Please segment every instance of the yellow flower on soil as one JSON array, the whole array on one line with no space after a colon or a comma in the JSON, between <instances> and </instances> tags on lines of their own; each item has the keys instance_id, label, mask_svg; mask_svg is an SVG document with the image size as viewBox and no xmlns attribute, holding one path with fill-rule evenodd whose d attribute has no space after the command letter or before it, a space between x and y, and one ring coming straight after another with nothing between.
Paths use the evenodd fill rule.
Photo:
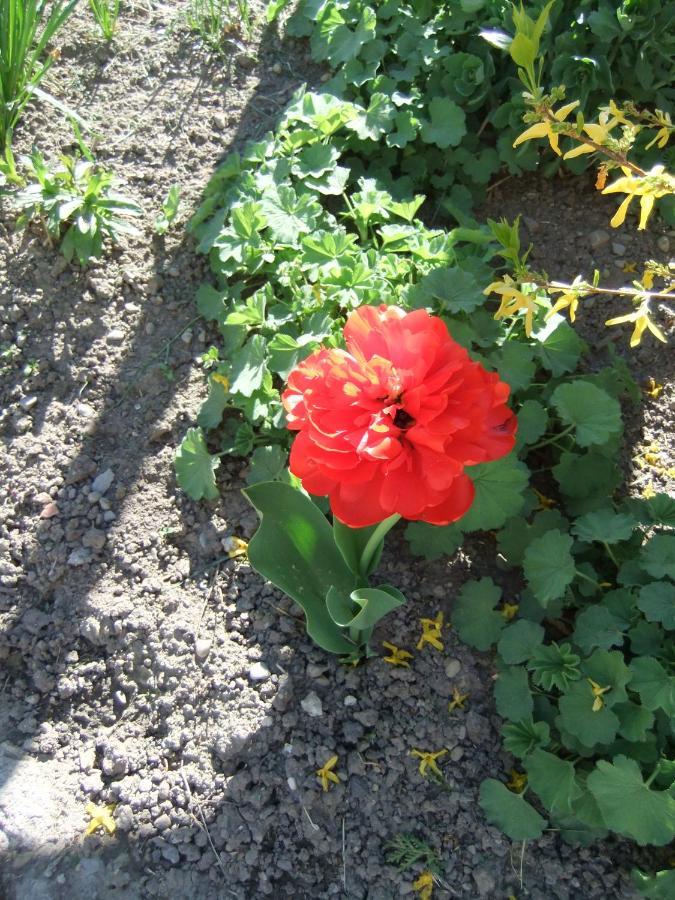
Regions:
<instances>
[{"instance_id":1,"label":"yellow flower on soil","mask_svg":"<svg viewBox=\"0 0 675 900\"><path fill-rule=\"evenodd\" d=\"M419 900L431 900L433 890L434 882L433 874L429 871L425 871L419 876L413 884L413 889L419 893Z\"/></svg>"},{"instance_id":2,"label":"yellow flower on soil","mask_svg":"<svg viewBox=\"0 0 675 900\"><path fill-rule=\"evenodd\" d=\"M543 510L550 509L556 505L556 501L540 492L535 488L533 488L534 492L537 497L538 502L537 510Z\"/></svg>"},{"instance_id":3,"label":"yellow flower on soil","mask_svg":"<svg viewBox=\"0 0 675 900\"><path fill-rule=\"evenodd\" d=\"M442 774L436 763L437 758L438 759L449 751L445 748L435 752L423 751L414 749L410 753L420 758L419 769L419 774L426 778L426 772L429 768L437 777L442 777Z\"/></svg>"},{"instance_id":4,"label":"yellow flower on soil","mask_svg":"<svg viewBox=\"0 0 675 900\"><path fill-rule=\"evenodd\" d=\"M592 692L594 697L594 701L592 707L592 712L599 712L604 706L604 702L602 698L602 695L611 689L611 686L602 687L588 677L587 680L591 686Z\"/></svg>"},{"instance_id":5,"label":"yellow flower on soil","mask_svg":"<svg viewBox=\"0 0 675 900\"><path fill-rule=\"evenodd\" d=\"M501 614L505 620L510 621L514 618L517 613L519 608L519 604L510 604L505 601L501 610Z\"/></svg>"},{"instance_id":6,"label":"yellow flower on soil","mask_svg":"<svg viewBox=\"0 0 675 900\"><path fill-rule=\"evenodd\" d=\"M657 339L666 344L667 340L661 329L650 319L650 311L648 303L644 302L635 311L622 316L616 317L606 321L604 325L609 326L626 323L633 323L634 327L630 342L630 346L633 348L639 345L643 334L647 329L653 333Z\"/></svg>"},{"instance_id":7,"label":"yellow flower on soil","mask_svg":"<svg viewBox=\"0 0 675 900\"><path fill-rule=\"evenodd\" d=\"M394 666L400 666L409 667L410 665L408 659L412 658L412 653L397 647L389 642L384 641L382 646L389 651L391 655L383 657L384 661Z\"/></svg>"},{"instance_id":8,"label":"yellow flower on soil","mask_svg":"<svg viewBox=\"0 0 675 900\"><path fill-rule=\"evenodd\" d=\"M516 769L511 769L510 774L511 777L505 786L514 793L522 793L526 787L527 781L527 775L524 773L519 773Z\"/></svg>"},{"instance_id":9,"label":"yellow flower on soil","mask_svg":"<svg viewBox=\"0 0 675 900\"><path fill-rule=\"evenodd\" d=\"M497 293L501 298L500 306L494 316L495 320L516 314L521 310L525 310L525 331L527 336L531 336L533 317L536 310L536 302L533 295L526 294L519 288L517 284L509 275L505 274L502 281L493 282L484 290L484 294Z\"/></svg>"},{"instance_id":10,"label":"yellow flower on soil","mask_svg":"<svg viewBox=\"0 0 675 900\"><path fill-rule=\"evenodd\" d=\"M441 640L441 632L443 625L444 615L441 610L434 619L421 618L420 623L422 626L423 632L416 646L418 650L422 650L426 643L441 651L443 650L443 644Z\"/></svg>"},{"instance_id":11,"label":"yellow flower on soil","mask_svg":"<svg viewBox=\"0 0 675 900\"><path fill-rule=\"evenodd\" d=\"M225 538L222 542L223 546L229 558L234 558L247 554L248 543L242 539L232 536Z\"/></svg>"},{"instance_id":12,"label":"yellow flower on soil","mask_svg":"<svg viewBox=\"0 0 675 900\"><path fill-rule=\"evenodd\" d=\"M663 390L663 384L657 383L653 377L650 377L644 389L644 393L651 398L656 399L659 397Z\"/></svg>"},{"instance_id":13,"label":"yellow flower on soil","mask_svg":"<svg viewBox=\"0 0 675 900\"><path fill-rule=\"evenodd\" d=\"M640 197L640 204L641 212L638 230L644 230L656 199L675 192L675 178L666 173L664 165L656 165L645 175L635 175L626 168L622 167L624 175L608 186L604 188L603 194L620 192L627 195L620 205L610 222L611 227L617 227L624 223L629 206L635 197Z\"/></svg>"},{"instance_id":14,"label":"yellow flower on soil","mask_svg":"<svg viewBox=\"0 0 675 900\"><path fill-rule=\"evenodd\" d=\"M461 693L458 688L453 688L452 696L453 698L448 705L448 710L451 712L457 709L465 709L465 702L470 697L469 693Z\"/></svg>"},{"instance_id":15,"label":"yellow flower on soil","mask_svg":"<svg viewBox=\"0 0 675 900\"><path fill-rule=\"evenodd\" d=\"M648 500L654 498L657 494L653 486L652 481L643 489L642 494L643 498Z\"/></svg>"},{"instance_id":16,"label":"yellow flower on soil","mask_svg":"<svg viewBox=\"0 0 675 900\"><path fill-rule=\"evenodd\" d=\"M336 755L328 760L321 768L316 771L316 774L320 781L324 792L328 792L331 782L339 785L339 779L333 770L338 761L338 756Z\"/></svg>"},{"instance_id":17,"label":"yellow flower on soil","mask_svg":"<svg viewBox=\"0 0 675 900\"><path fill-rule=\"evenodd\" d=\"M526 141L533 139L544 138L548 138L551 147L558 156L562 155L559 149L559 139L560 135L554 129L554 124L563 122L572 111L578 106L580 101L578 100L565 105L555 112L552 112L553 120L548 119L543 122L536 123L527 129L517 137L513 144L514 148Z\"/></svg>"},{"instance_id":18,"label":"yellow flower on soil","mask_svg":"<svg viewBox=\"0 0 675 900\"><path fill-rule=\"evenodd\" d=\"M91 819L84 832L85 836L92 834L100 828L104 828L109 834L115 833L116 825L113 816L116 804L108 804L104 806L97 806L91 802L87 802L85 810Z\"/></svg>"}]
</instances>

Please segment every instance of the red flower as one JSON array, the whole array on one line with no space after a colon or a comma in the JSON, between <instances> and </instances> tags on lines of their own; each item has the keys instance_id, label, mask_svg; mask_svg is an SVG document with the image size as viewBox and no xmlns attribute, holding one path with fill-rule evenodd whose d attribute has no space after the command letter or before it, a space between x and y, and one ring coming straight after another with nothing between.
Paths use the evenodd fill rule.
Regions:
<instances>
[{"instance_id":1,"label":"red flower","mask_svg":"<svg viewBox=\"0 0 675 900\"><path fill-rule=\"evenodd\" d=\"M443 321L422 310L407 313L395 306L364 306L351 314L343 330L347 349L319 349L292 370L282 400L287 413L288 427L299 432L291 448L290 468L310 494L328 495L334 515L353 528L375 524L396 513L407 519L445 525L464 516L474 499L474 487L464 470L465 466L497 459L512 451L517 418L506 405L510 387L471 358L450 336Z\"/></svg>"}]
</instances>

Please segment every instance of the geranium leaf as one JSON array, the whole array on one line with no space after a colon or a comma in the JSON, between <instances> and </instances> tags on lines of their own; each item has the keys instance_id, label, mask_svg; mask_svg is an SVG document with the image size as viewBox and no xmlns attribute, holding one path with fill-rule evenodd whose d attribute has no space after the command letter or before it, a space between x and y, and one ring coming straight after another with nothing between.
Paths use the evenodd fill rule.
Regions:
<instances>
[{"instance_id":1,"label":"geranium leaf","mask_svg":"<svg viewBox=\"0 0 675 900\"><path fill-rule=\"evenodd\" d=\"M222 382L210 377L209 382L209 392L207 398L202 405L197 417L197 424L202 428L207 429L214 429L221 423L222 419L223 413L228 403L228 394Z\"/></svg>"},{"instance_id":2,"label":"geranium leaf","mask_svg":"<svg viewBox=\"0 0 675 900\"><path fill-rule=\"evenodd\" d=\"M640 657L633 660L630 664L632 675L630 689L638 693L644 707L653 711L661 708L670 716L675 716L675 676L670 676L658 660L652 657Z\"/></svg>"},{"instance_id":3,"label":"geranium leaf","mask_svg":"<svg viewBox=\"0 0 675 900\"><path fill-rule=\"evenodd\" d=\"M574 765L570 762L564 761L553 754L537 748L525 761L525 768L527 773L529 786L535 791L548 811L552 814L572 814L572 803L580 797L582 792L576 781Z\"/></svg>"},{"instance_id":4,"label":"geranium leaf","mask_svg":"<svg viewBox=\"0 0 675 900\"><path fill-rule=\"evenodd\" d=\"M518 425L517 438L518 446L522 447L537 442L546 431L548 420L548 414L545 408L538 400L526 400L518 412ZM508 371L507 374L500 373L515 391L519 388L514 387L513 381L509 381Z\"/></svg>"},{"instance_id":5,"label":"geranium leaf","mask_svg":"<svg viewBox=\"0 0 675 900\"><path fill-rule=\"evenodd\" d=\"M553 642L535 650L527 664L527 668L533 673L533 680L547 691L556 688L561 691L565 691L569 685L581 677L579 668L580 658L577 654L573 653L569 644L559 645Z\"/></svg>"},{"instance_id":6,"label":"geranium leaf","mask_svg":"<svg viewBox=\"0 0 675 900\"><path fill-rule=\"evenodd\" d=\"M553 529L557 529L562 532L567 530L568 523L558 510L548 509L537 512L530 525L523 517L515 517L510 519L499 533L498 540L500 551L511 565L522 565L526 548L536 538Z\"/></svg>"},{"instance_id":7,"label":"geranium leaf","mask_svg":"<svg viewBox=\"0 0 675 900\"><path fill-rule=\"evenodd\" d=\"M647 572L655 578L662 578L667 577L675 580L675 535L669 534L655 534L643 545L640 555L642 565Z\"/></svg>"},{"instance_id":8,"label":"geranium leaf","mask_svg":"<svg viewBox=\"0 0 675 900\"><path fill-rule=\"evenodd\" d=\"M467 582L463 587L452 610L452 622L462 640L479 650L486 651L496 642L505 624L504 618L495 608L501 597L501 589L488 577L475 581Z\"/></svg>"},{"instance_id":9,"label":"geranium leaf","mask_svg":"<svg viewBox=\"0 0 675 900\"><path fill-rule=\"evenodd\" d=\"M486 815L487 821L498 827L510 838L517 841L534 840L541 836L546 825L546 821L523 797L508 790L505 785L495 779L487 779L481 783L479 803Z\"/></svg>"},{"instance_id":10,"label":"geranium leaf","mask_svg":"<svg viewBox=\"0 0 675 900\"><path fill-rule=\"evenodd\" d=\"M528 484L529 476L528 469L512 454L497 461L469 467L465 470L474 483L476 494L473 504L465 516L455 524L464 531L488 530L500 527L512 516L518 513L524 502L523 492Z\"/></svg>"},{"instance_id":11,"label":"geranium leaf","mask_svg":"<svg viewBox=\"0 0 675 900\"><path fill-rule=\"evenodd\" d=\"M619 734L627 740L635 742L645 740L647 735L648 730L652 727L654 720L654 716L652 712L644 707L629 701L617 704L613 709L614 713L618 716L620 721Z\"/></svg>"},{"instance_id":12,"label":"geranium leaf","mask_svg":"<svg viewBox=\"0 0 675 900\"><path fill-rule=\"evenodd\" d=\"M533 349L525 344L512 341L505 344L492 358L495 366L501 378L508 383L514 392L528 387L533 380L536 368ZM544 427L547 417L543 406L536 401L527 401L524 407L530 404L524 418L536 416L539 423L543 414ZM521 418L523 411L522 406L518 416L520 430L523 424Z\"/></svg>"},{"instance_id":13,"label":"geranium leaf","mask_svg":"<svg viewBox=\"0 0 675 900\"><path fill-rule=\"evenodd\" d=\"M597 649L581 663L582 674L593 680L597 684L609 690L601 696L604 706L610 707L627 699L625 687L630 681L632 676L631 670L624 662L624 656L622 652Z\"/></svg>"},{"instance_id":14,"label":"geranium leaf","mask_svg":"<svg viewBox=\"0 0 675 900\"><path fill-rule=\"evenodd\" d=\"M560 720L563 728L576 738L585 747L592 748L599 744L611 744L615 737L619 727L619 720L613 711L604 706L597 710L593 709L594 697L590 683L586 680L581 680L571 685L559 700Z\"/></svg>"},{"instance_id":15,"label":"geranium leaf","mask_svg":"<svg viewBox=\"0 0 675 900\"><path fill-rule=\"evenodd\" d=\"M427 108L430 120L422 120L421 136L423 141L430 144L434 144L442 149L459 145L466 132L465 114L461 108L453 101L443 97L434 97L429 103Z\"/></svg>"},{"instance_id":16,"label":"geranium leaf","mask_svg":"<svg viewBox=\"0 0 675 900\"><path fill-rule=\"evenodd\" d=\"M533 709L533 702L526 670L521 667L509 666L498 673L494 688L495 704L498 712L502 717L511 721L519 721L532 715Z\"/></svg>"},{"instance_id":17,"label":"geranium leaf","mask_svg":"<svg viewBox=\"0 0 675 900\"><path fill-rule=\"evenodd\" d=\"M502 633L497 646L497 650L506 663L511 664L521 663L532 656L535 650L542 644L545 632L543 626L528 620L519 620L506 627Z\"/></svg>"},{"instance_id":18,"label":"geranium leaf","mask_svg":"<svg viewBox=\"0 0 675 900\"><path fill-rule=\"evenodd\" d=\"M463 539L463 532L455 525L435 526L421 522L409 522L406 528L405 535L412 553L417 556L421 556L428 560L433 560L445 556L452 556L460 546Z\"/></svg>"},{"instance_id":19,"label":"geranium leaf","mask_svg":"<svg viewBox=\"0 0 675 900\"><path fill-rule=\"evenodd\" d=\"M669 792L652 790L644 781L638 763L620 754L611 763L606 760L599 760L594 771L588 776L588 786L596 800L607 825L613 830L636 841L640 845L653 844L661 847L675 838L675 799Z\"/></svg>"},{"instance_id":20,"label":"geranium leaf","mask_svg":"<svg viewBox=\"0 0 675 900\"><path fill-rule=\"evenodd\" d=\"M201 428L190 428L185 436L176 454L175 465L178 484L193 500L218 498L219 494L216 485L214 472L220 463L219 457L212 457L207 448Z\"/></svg>"},{"instance_id":21,"label":"geranium leaf","mask_svg":"<svg viewBox=\"0 0 675 900\"><path fill-rule=\"evenodd\" d=\"M278 445L265 446L254 449L251 459L248 473L246 478L247 484L252 485L262 482L276 481L281 479L286 470L288 455L286 451Z\"/></svg>"},{"instance_id":22,"label":"geranium leaf","mask_svg":"<svg viewBox=\"0 0 675 900\"><path fill-rule=\"evenodd\" d=\"M545 606L548 602L562 596L575 575L575 565L570 551L573 544L572 538L556 529L553 529L532 541L525 552L523 567L524 573L531 589L540 603Z\"/></svg>"},{"instance_id":23,"label":"geranium leaf","mask_svg":"<svg viewBox=\"0 0 675 900\"><path fill-rule=\"evenodd\" d=\"M504 739L504 746L507 751L520 758L526 756L538 747L547 747L550 741L550 728L546 722L535 722L531 719L505 723L502 729L502 735Z\"/></svg>"},{"instance_id":24,"label":"geranium leaf","mask_svg":"<svg viewBox=\"0 0 675 900\"><path fill-rule=\"evenodd\" d=\"M554 330L549 333L539 345L539 354L543 365L556 377L560 376L575 369L584 347L583 342L572 327L565 322L561 322Z\"/></svg>"},{"instance_id":25,"label":"geranium leaf","mask_svg":"<svg viewBox=\"0 0 675 900\"><path fill-rule=\"evenodd\" d=\"M621 412L619 403L607 393L590 382L579 379L570 383L562 384L554 391L551 400L561 419L567 425L575 426L576 440L581 447L604 443L621 429Z\"/></svg>"},{"instance_id":26,"label":"geranium leaf","mask_svg":"<svg viewBox=\"0 0 675 900\"><path fill-rule=\"evenodd\" d=\"M592 605L581 611L577 616L575 622L574 641L584 653L589 653L596 648L607 649L613 646L618 646L622 644L624 637L623 633L629 625L615 616L603 605Z\"/></svg>"},{"instance_id":27,"label":"geranium leaf","mask_svg":"<svg viewBox=\"0 0 675 900\"><path fill-rule=\"evenodd\" d=\"M648 875L638 870L633 870L632 877L635 884L643 897L647 898L647 900L671 900L675 893L675 869L668 869L656 872L653 876Z\"/></svg>"},{"instance_id":28,"label":"geranium leaf","mask_svg":"<svg viewBox=\"0 0 675 900\"><path fill-rule=\"evenodd\" d=\"M262 386L266 371L266 343L264 337L259 334L253 334L244 346L235 353L232 362L232 368L230 389L231 393L238 393L246 397L250 397Z\"/></svg>"},{"instance_id":29,"label":"geranium leaf","mask_svg":"<svg viewBox=\"0 0 675 900\"><path fill-rule=\"evenodd\" d=\"M666 630L675 630L675 585L665 581L651 583L640 588L637 603L648 621L661 623Z\"/></svg>"},{"instance_id":30,"label":"geranium leaf","mask_svg":"<svg viewBox=\"0 0 675 900\"><path fill-rule=\"evenodd\" d=\"M630 539L637 523L632 516L625 514L618 514L610 509L601 509L585 514L577 519L571 530L579 540L590 542L594 541L611 544Z\"/></svg>"}]
</instances>

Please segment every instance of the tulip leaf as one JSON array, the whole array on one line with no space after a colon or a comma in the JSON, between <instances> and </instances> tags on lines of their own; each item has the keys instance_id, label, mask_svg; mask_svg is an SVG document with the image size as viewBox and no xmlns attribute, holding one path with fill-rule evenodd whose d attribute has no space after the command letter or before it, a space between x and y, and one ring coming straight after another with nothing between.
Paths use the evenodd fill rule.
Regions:
<instances>
[{"instance_id":1,"label":"tulip leaf","mask_svg":"<svg viewBox=\"0 0 675 900\"><path fill-rule=\"evenodd\" d=\"M330 616L326 604L326 596L331 589L348 598L355 586L355 579L336 546L330 524L314 503L301 491L281 482L263 482L245 489L243 493L261 516L261 523L248 548L248 559L255 570L298 603L305 612L307 632L318 645L327 651L340 654L350 654L355 646L343 633Z\"/></svg>"},{"instance_id":2,"label":"tulip leaf","mask_svg":"<svg viewBox=\"0 0 675 900\"><path fill-rule=\"evenodd\" d=\"M394 587L387 585L382 585L376 588L360 588L351 592L348 597L342 596L335 587L331 587L327 594L326 601L328 612L334 622L341 627L357 630L361 632L369 632L379 620L394 609L406 603L404 595Z\"/></svg>"},{"instance_id":3,"label":"tulip leaf","mask_svg":"<svg viewBox=\"0 0 675 900\"><path fill-rule=\"evenodd\" d=\"M360 528L353 528L346 525L334 516L333 523L333 533L335 542L344 560L352 572L358 576L367 577L376 569L381 557L384 544L382 539L372 556L365 570L362 570L362 561L363 553L369 540L379 525Z\"/></svg>"}]
</instances>

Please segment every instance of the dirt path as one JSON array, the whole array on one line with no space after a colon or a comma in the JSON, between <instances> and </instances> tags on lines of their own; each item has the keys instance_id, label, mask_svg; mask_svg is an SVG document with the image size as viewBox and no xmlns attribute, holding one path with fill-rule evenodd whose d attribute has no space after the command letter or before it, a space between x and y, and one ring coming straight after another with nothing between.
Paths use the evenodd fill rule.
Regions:
<instances>
[{"instance_id":1,"label":"dirt path","mask_svg":"<svg viewBox=\"0 0 675 900\"><path fill-rule=\"evenodd\" d=\"M444 655L421 655L409 672L376 662L355 670L341 668L308 643L288 607L243 564L224 560L223 539L252 533L256 520L239 494L241 464L228 464L229 490L214 504L193 504L176 490L171 458L204 393L196 357L208 347L208 336L194 317L193 292L206 273L180 226L159 239L151 224L171 183L182 184L182 225L219 158L268 126L300 81L317 77L300 47L265 33L261 49L244 45L223 62L206 58L180 23L185 2L126 4L116 50L108 51L96 38L85 6L66 31L49 88L103 133L98 151L145 207L144 233L83 273L66 265L38 234L16 235L6 211L0 219L0 349L13 348L2 359L0 560L0 851L4 858L0 886L10 900L195 897L389 898L411 894L412 877L385 863L384 844L398 832L416 832L443 854L444 880L439 897L613 898L633 896L625 873L638 858L621 847L569 848L550 835L523 853L485 823L475 801L481 778L508 768L491 702L491 661L462 647L449 632ZM491 572L492 545L478 538L453 564L415 565L400 542L385 558L383 573L412 599L409 608L387 621L384 637L404 646L413 642L419 616L450 609L453 589L465 576ZM529 222L542 249L560 247L559 232L545 223L567 219L584 247L607 220L605 204L592 203L578 224L575 204L535 195ZM70 135L53 109L31 109L18 140L48 151L68 146ZM418 778L412 747L447 748L448 793ZM87 802L115 804L116 835L84 837ZM634 425L635 437L662 434L669 395ZM335 752L344 784L323 795L313 772ZM471 693L469 711L449 717L446 703L454 686ZM665 382L666 359L648 349L644 371ZM600 260L611 268L616 255L605 241Z\"/></svg>"}]
</instances>

